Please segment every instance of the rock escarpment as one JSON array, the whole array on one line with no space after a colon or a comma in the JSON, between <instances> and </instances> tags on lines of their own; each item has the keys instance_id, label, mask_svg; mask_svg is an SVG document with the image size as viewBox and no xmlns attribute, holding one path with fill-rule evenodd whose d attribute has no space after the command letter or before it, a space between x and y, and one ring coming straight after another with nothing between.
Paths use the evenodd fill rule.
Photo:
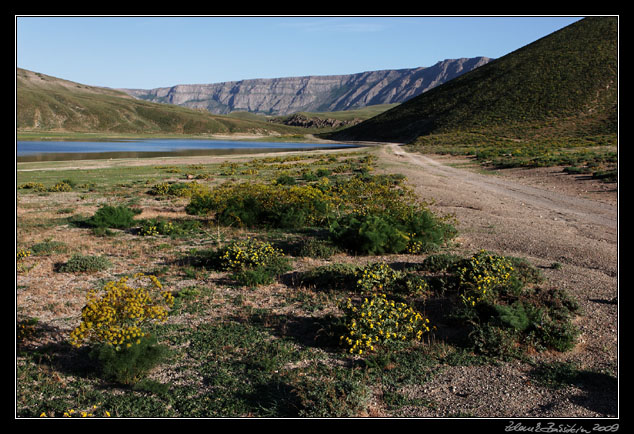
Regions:
<instances>
[{"instance_id":1,"label":"rock escarpment","mask_svg":"<svg viewBox=\"0 0 634 434\"><path fill-rule=\"evenodd\" d=\"M171 87L146 90L140 89L120 89L135 98L155 102L173 104L193 108L204 109L216 114L225 114L235 111L244 111L276 115L285 115L302 111L307 112L319 112L336 111L361 108L369 105L401 103L430 89L489 62L491 59L483 57L444 60L430 67L422 67L407 69L372 71L346 75L312 76L265 79L255 79L209 84L178 85Z\"/></svg>"}]
</instances>

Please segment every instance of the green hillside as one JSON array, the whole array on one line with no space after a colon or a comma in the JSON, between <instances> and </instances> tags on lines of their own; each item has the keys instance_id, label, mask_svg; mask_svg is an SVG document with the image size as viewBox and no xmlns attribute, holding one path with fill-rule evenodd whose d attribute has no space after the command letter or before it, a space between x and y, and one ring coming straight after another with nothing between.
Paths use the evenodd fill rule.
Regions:
<instances>
[{"instance_id":1,"label":"green hillside","mask_svg":"<svg viewBox=\"0 0 634 434\"><path fill-rule=\"evenodd\" d=\"M357 140L414 143L419 137L434 134L475 133L515 139L542 137L577 137L615 135L617 130L618 17L589 17L577 22L431 90L365 122L327 136L337 140Z\"/></svg>"},{"instance_id":2,"label":"green hillside","mask_svg":"<svg viewBox=\"0 0 634 434\"><path fill-rule=\"evenodd\" d=\"M56 132L81 133L85 132L109 134L193 134L252 133L270 133L289 134L298 133L299 129L266 122L211 114L205 111L189 109L181 107L136 100L124 93L111 89L88 86L17 68L16 84L17 88L17 108L16 125L18 133L25 132Z\"/></svg>"}]
</instances>

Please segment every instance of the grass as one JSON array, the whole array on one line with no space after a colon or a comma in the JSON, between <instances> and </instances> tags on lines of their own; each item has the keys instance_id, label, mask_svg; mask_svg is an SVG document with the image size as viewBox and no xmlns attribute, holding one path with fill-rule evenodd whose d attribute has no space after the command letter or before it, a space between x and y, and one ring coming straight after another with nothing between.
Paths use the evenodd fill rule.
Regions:
<instances>
[{"instance_id":1,"label":"grass","mask_svg":"<svg viewBox=\"0 0 634 434\"><path fill-rule=\"evenodd\" d=\"M16 416L21 417L80 415L83 411L96 417L350 417L410 414L417 409L432 409L438 404L411 390L419 390L447 366L499 364L501 359L490 353L504 352L490 334L481 333L477 345L464 341L466 325L451 326L447 314L458 298L452 284L452 267L465 259L438 245L437 251L418 254L384 255L380 258L399 271L394 298L427 313L440 333L426 335L422 340L382 346L379 351L351 356L339 339L346 331L342 306L348 299L361 304L364 295L357 281L366 264L380 262L377 256L351 254L333 244L327 227L244 227L220 225L212 214L188 215L184 211L192 199L181 187L195 182L207 188L246 181L274 183L282 175L295 181L289 188L321 182L305 174L321 170L331 184L381 172L370 148L350 153L305 153L292 157L248 158L227 163L54 171L19 171L17 185L38 181L48 187L64 179L73 179L71 191L43 193L19 187L17 191L18 220L16 230L18 245L34 252L19 260L17 311ZM169 349L163 362L133 384L123 384L93 368L89 347L72 348L67 341L68 333L78 325L86 293L122 276L138 272L155 275L176 300L166 323L152 326L149 333ZM256 268L240 269L257 273L244 275L217 266L217 255L238 240L249 238L265 241L281 251L288 262L262 282ZM127 224L107 228L108 234L95 233L88 224L105 204L125 204L141 213L123 213ZM46 268L49 263L76 264L76 272L99 257L108 257L109 266L53 286L60 276ZM539 286L539 273L526 262L512 260L529 289ZM52 308L53 290L71 294L65 306ZM522 311L502 310L509 324L520 323ZM380 178L387 188L407 181L399 176ZM426 291L408 292L408 282L428 282ZM154 189L163 182L175 188ZM67 209L72 215L59 215L59 209ZM528 306L531 299L527 293L522 301Z\"/></svg>"}]
</instances>

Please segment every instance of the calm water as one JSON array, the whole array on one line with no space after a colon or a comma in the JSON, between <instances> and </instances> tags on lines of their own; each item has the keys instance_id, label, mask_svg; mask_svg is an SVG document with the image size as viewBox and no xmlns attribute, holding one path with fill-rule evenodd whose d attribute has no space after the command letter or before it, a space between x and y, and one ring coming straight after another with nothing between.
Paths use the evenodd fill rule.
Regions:
<instances>
[{"instance_id":1,"label":"calm water","mask_svg":"<svg viewBox=\"0 0 634 434\"><path fill-rule=\"evenodd\" d=\"M339 144L322 144L283 142L258 142L182 139L149 139L145 140L101 141L90 142L86 141L17 141L16 157L18 162L35 161L51 161L114 158L143 158L169 156L182 156L239 154L260 152L354 147L353 145Z\"/></svg>"}]
</instances>

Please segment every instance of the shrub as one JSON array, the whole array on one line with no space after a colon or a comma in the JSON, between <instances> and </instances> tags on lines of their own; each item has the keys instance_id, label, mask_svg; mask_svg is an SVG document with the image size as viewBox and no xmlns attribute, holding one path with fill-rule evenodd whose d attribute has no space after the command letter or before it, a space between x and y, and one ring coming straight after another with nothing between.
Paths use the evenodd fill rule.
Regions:
<instances>
[{"instance_id":1,"label":"shrub","mask_svg":"<svg viewBox=\"0 0 634 434\"><path fill-rule=\"evenodd\" d=\"M356 306L349 298L343 307L345 314L344 325L346 329L346 333L340 337L340 341L349 348L349 354L361 354L374 351L380 346L388 346L393 342L413 341L420 341L424 334L431 331L429 324L429 319L425 318L419 313L405 303L389 300L385 294L381 294L364 299L360 306Z\"/></svg>"},{"instance_id":2,"label":"shrub","mask_svg":"<svg viewBox=\"0 0 634 434\"><path fill-rule=\"evenodd\" d=\"M353 264L339 263L321 266L305 272L300 278L301 284L307 286L312 286L317 289L326 290L348 289L354 287L358 279L357 274L359 267Z\"/></svg>"},{"instance_id":3,"label":"shrub","mask_svg":"<svg viewBox=\"0 0 634 434\"><path fill-rule=\"evenodd\" d=\"M146 336L139 339L138 343L118 350L111 345L103 344L95 346L90 353L90 357L98 363L101 373L106 379L113 380L125 385L130 385L136 383L147 375L147 373L161 362L168 353L168 347L158 344L154 336Z\"/></svg>"},{"instance_id":4,"label":"shrub","mask_svg":"<svg viewBox=\"0 0 634 434\"><path fill-rule=\"evenodd\" d=\"M401 207L394 212L390 211L364 211L350 213L338 219L330 225L330 233L333 240L342 247L358 253L374 255L378 254L407 252L415 254L419 254L434 249L455 235L456 231L451 225L440 220L427 210L412 206Z\"/></svg>"},{"instance_id":5,"label":"shrub","mask_svg":"<svg viewBox=\"0 0 634 434\"><path fill-rule=\"evenodd\" d=\"M384 262L378 263L371 263L360 269L357 273L357 288L362 292L384 292L389 291L399 278L401 278L402 273L396 271Z\"/></svg>"},{"instance_id":6,"label":"shrub","mask_svg":"<svg viewBox=\"0 0 634 434\"><path fill-rule=\"evenodd\" d=\"M473 306L482 301L495 299L498 292L511 282L511 274L514 269L510 261L506 258L491 254L481 249L480 252L467 259L458 262L455 266L458 283L462 298L465 304Z\"/></svg>"},{"instance_id":7,"label":"shrub","mask_svg":"<svg viewBox=\"0 0 634 434\"><path fill-rule=\"evenodd\" d=\"M49 255L55 253L62 253L67 251L68 247L65 243L57 241L49 240L34 244L30 247L34 255Z\"/></svg>"},{"instance_id":8,"label":"shrub","mask_svg":"<svg viewBox=\"0 0 634 434\"><path fill-rule=\"evenodd\" d=\"M193 220L172 221L161 218L142 220L140 223L140 227L139 234L143 236L168 235L169 236L180 236L198 230L200 227L200 222Z\"/></svg>"},{"instance_id":9,"label":"shrub","mask_svg":"<svg viewBox=\"0 0 634 434\"><path fill-rule=\"evenodd\" d=\"M291 268L287 257L285 257L282 251L273 247L270 243L249 238L248 240L236 241L221 249L215 252L215 261L217 266L224 270L233 271L233 278L245 285L255 286L259 285L272 283L275 278L287 271Z\"/></svg>"},{"instance_id":10,"label":"shrub","mask_svg":"<svg viewBox=\"0 0 634 434\"><path fill-rule=\"evenodd\" d=\"M265 226L281 228L292 228L310 226L323 223L329 212L329 200L322 191L312 186L240 183L242 184L224 184L208 192L200 192L192 196L190 202L186 207L186 213L200 215L206 215L213 212L218 223L226 226L235 225L246 227L260 227Z\"/></svg>"},{"instance_id":11,"label":"shrub","mask_svg":"<svg viewBox=\"0 0 634 434\"><path fill-rule=\"evenodd\" d=\"M353 213L344 216L333 223L330 227L331 236L334 242L346 249L359 253L372 255L401 252L407 247L409 240L407 234L393 219L386 215L365 214Z\"/></svg>"},{"instance_id":12,"label":"shrub","mask_svg":"<svg viewBox=\"0 0 634 434\"><path fill-rule=\"evenodd\" d=\"M110 281L103 287L103 294L92 292L88 294L87 303L82 310L81 324L70 333L70 343L76 347L81 347L84 342L103 343L113 346L116 351L141 343L141 338L148 336L143 328L151 322L158 321L163 321L167 318L168 310L173 304L173 298L170 292L163 290L162 285L155 276L138 273L131 278L136 285L129 284L130 279L127 275L116 281Z\"/></svg>"},{"instance_id":13,"label":"shrub","mask_svg":"<svg viewBox=\"0 0 634 434\"><path fill-rule=\"evenodd\" d=\"M67 192L72 191L72 186L66 182L62 181L57 183L48 189L48 191L53 192Z\"/></svg>"},{"instance_id":14,"label":"shrub","mask_svg":"<svg viewBox=\"0 0 634 434\"><path fill-rule=\"evenodd\" d=\"M190 198L196 194L207 191L205 186L194 181L187 183L178 183L162 182L152 187L148 193L155 196L167 196L186 197Z\"/></svg>"},{"instance_id":15,"label":"shrub","mask_svg":"<svg viewBox=\"0 0 634 434\"><path fill-rule=\"evenodd\" d=\"M67 262L58 266L56 271L72 273L81 272L94 272L104 270L108 268L112 265L109 259L105 257L99 256L88 255L74 254Z\"/></svg>"},{"instance_id":16,"label":"shrub","mask_svg":"<svg viewBox=\"0 0 634 434\"><path fill-rule=\"evenodd\" d=\"M304 241L303 241L299 249L298 254L299 256L315 258L326 259L330 258L333 255L340 252L340 249L331 242L332 241L310 238Z\"/></svg>"},{"instance_id":17,"label":"shrub","mask_svg":"<svg viewBox=\"0 0 634 434\"><path fill-rule=\"evenodd\" d=\"M463 302L461 308L455 310L455 317L472 328L469 337L475 349L482 353L497 356L506 357L519 355L523 349L567 351L573 347L579 332L577 328L572 324L571 319L578 310L578 303L561 290L551 289L547 290L537 287L524 287L526 283L539 281L539 277L527 263L510 258L502 257L481 251L472 257L455 262L451 268L455 274L458 292ZM515 269L514 264L520 264L520 270Z\"/></svg>"},{"instance_id":18,"label":"shrub","mask_svg":"<svg viewBox=\"0 0 634 434\"><path fill-rule=\"evenodd\" d=\"M291 175L282 174L277 178L275 182L278 184L283 185L294 185L297 183L295 177L289 176Z\"/></svg>"},{"instance_id":19,"label":"shrub","mask_svg":"<svg viewBox=\"0 0 634 434\"><path fill-rule=\"evenodd\" d=\"M34 182L29 182L22 184L17 188L24 189L32 189L35 191L46 191L46 189L42 183Z\"/></svg>"},{"instance_id":20,"label":"shrub","mask_svg":"<svg viewBox=\"0 0 634 434\"><path fill-rule=\"evenodd\" d=\"M134 217L142 212L139 210L134 210L126 206L116 206L104 205L87 221L90 225L96 228L111 228L124 229L129 228L135 225Z\"/></svg>"}]
</instances>

